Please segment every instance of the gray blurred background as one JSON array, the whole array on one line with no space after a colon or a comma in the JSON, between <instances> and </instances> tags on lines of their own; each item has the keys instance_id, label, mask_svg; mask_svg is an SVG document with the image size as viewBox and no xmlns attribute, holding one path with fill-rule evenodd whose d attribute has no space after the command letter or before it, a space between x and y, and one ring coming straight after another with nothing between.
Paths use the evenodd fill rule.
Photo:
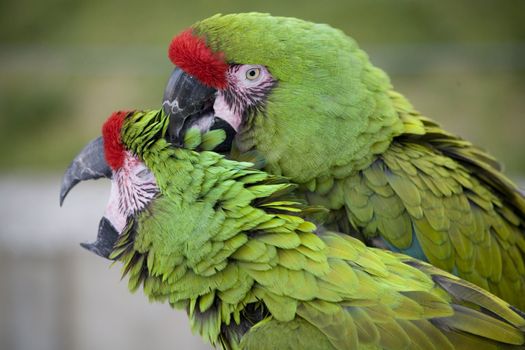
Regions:
<instances>
[{"instance_id":1,"label":"gray blurred background","mask_svg":"<svg viewBox=\"0 0 525 350\"><path fill-rule=\"evenodd\" d=\"M525 83L525 0L425 1L406 0L316 1L288 2L281 0L257 2L216 0L212 2L196 0L189 1L27 0L1 0L0 8L0 349L30 350L35 349L207 349L200 339L191 335L185 314L163 305L149 304L141 291L131 296L124 281L120 281L120 268L82 250L77 243L94 239L109 191L109 184L104 182L85 183L75 189L62 208L58 208L58 191L62 172L85 143L98 135L102 122L115 109L158 108L166 81L172 68L166 53L170 38L195 21L216 13L259 11L328 23L353 36L368 53L374 63L388 72L397 90L405 94L418 109L450 130L486 148L506 165L507 173L519 182L525 173L524 139Z\"/></svg>"}]
</instances>

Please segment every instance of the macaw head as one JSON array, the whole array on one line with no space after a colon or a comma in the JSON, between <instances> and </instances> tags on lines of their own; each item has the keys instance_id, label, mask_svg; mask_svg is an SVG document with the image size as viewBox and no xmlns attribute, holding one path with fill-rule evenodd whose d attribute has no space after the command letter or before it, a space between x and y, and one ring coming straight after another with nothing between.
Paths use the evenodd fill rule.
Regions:
<instances>
[{"instance_id":1,"label":"macaw head","mask_svg":"<svg viewBox=\"0 0 525 350\"><path fill-rule=\"evenodd\" d=\"M73 161L64 175L60 195L61 205L70 190L80 181L105 177L111 179L110 197L99 225L97 240L93 243L81 244L85 248L105 258L119 258L116 243L139 241L138 248L142 253L151 249L146 242L150 242L166 254L182 254L195 263L205 260L208 249L220 247L209 242L222 230L226 232L224 237L230 238L229 233L245 233L234 231L230 225L217 225L227 216L244 221L250 229L258 216L247 215L246 206L262 204L264 209L257 209L262 216L268 205L268 200L276 199L277 212L287 213L286 205L300 206L291 193L295 186L284 179L254 170L251 163L228 160L215 149L229 142L223 130L213 130L204 134L196 128L186 132L183 147L178 147L166 141L169 117L160 110L154 111L115 112L104 123L101 136L88 144ZM213 222L211 226L202 223L206 222Z\"/></svg>"},{"instance_id":2,"label":"macaw head","mask_svg":"<svg viewBox=\"0 0 525 350\"><path fill-rule=\"evenodd\" d=\"M110 197L103 216L99 224L97 240L93 243L81 243L83 247L99 255L107 258L111 252L116 241L126 226L128 219L144 209L159 192L156 179L141 157L136 137L132 125L143 119L160 118L160 112L154 111L148 113L119 111L112 114L103 125L102 136L91 141L75 158L64 175L60 195L61 206L69 191L80 181L104 177L111 179L111 186ZM159 129L150 131L152 135L163 132Z\"/></svg>"},{"instance_id":3,"label":"macaw head","mask_svg":"<svg viewBox=\"0 0 525 350\"><path fill-rule=\"evenodd\" d=\"M81 245L103 257L108 257L116 241L132 218L147 208L151 201L160 194L164 180L169 181L168 176L169 172L177 172L176 164L183 164L167 160L170 156L173 145L167 142L157 142L165 137L169 118L160 110L130 112L124 111L114 112L102 126L102 135L89 143L77 156L70 165L63 178L60 196L61 205L70 190L81 181L105 177L111 180L110 197L103 216L100 222L97 242ZM186 148L194 148L198 150L217 150L230 147L230 142L222 130L211 131L201 137L200 132L194 128L194 133L188 132L184 142ZM153 164L162 163L162 166L156 167L156 173L152 172ZM211 128L216 128L212 123Z\"/></svg>"},{"instance_id":4,"label":"macaw head","mask_svg":"<svg viewBox=\"0 0 525 350\"><path fill-rule=\"evenodd\" d=\"M182 139L187 129L196 125L204 131L219 119L229 131L235 133L235 148L241 152L255 150L263 156L273 173L282 173L298 182L303 182L328 171L348 159L358 159L376 151L378 144L396 132L383 136L380 131L400 123L388 96L390 84L386 74L371 65L366 54L358 48L356 43L342 32L324 24L316 24L293 18L274 17L267 14L247 13L227 15L217 15L197 23L174 38L169 47L169 57L175 66L164 93L163 110L170 115L170 126L168 132L173 142Z\"/></svg>"}]
</instances>

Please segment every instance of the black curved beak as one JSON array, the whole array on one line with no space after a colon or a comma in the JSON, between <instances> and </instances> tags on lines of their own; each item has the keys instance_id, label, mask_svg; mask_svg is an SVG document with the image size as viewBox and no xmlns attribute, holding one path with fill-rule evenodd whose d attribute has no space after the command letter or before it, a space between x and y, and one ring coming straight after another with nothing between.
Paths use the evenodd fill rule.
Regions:
<instances>
[{"instance_id":1,"label":"black curved beak","mask_svg":"<svg viewBox=\"0 0 525 350\"><path fill-rule=\"evenodd\" d=\"M75 158L70 165L63 176L60 193L60 206L69 192L78 182L86 180L97 179L103 177L112 178L112 171L105 159L104 154L104 147L102 137L98 137L87 144ZM115 228L107 218L104 217L100 220L96 242L90 243L80 243L82 247L104 258L108 258L119 235Z\"/></svg>"},{"instance_id":2,"label":"black curved beak","mask_svg":"<svg viewBox=\"0 0 525 350\"><path fill-rule=\"evenodd\" d=\"M104 157L103 137L98 137L85 146L79 154L75 158L69 166L63 177L60 192L60 205L62 205L65 198L71 189L79 182L84 180L97 179L102 177L111 178L112 176L112 172Z\"/></svg>"},{"instance_id":3,"label":"black curved beak","mask_svg":"<svg viewBox=\"0 0 525 350\"><path fill-rule=\"evenodd\" d=\"M216 89L207 86L199 82L199 80L186 73L179 68L175 68L170 77L164 93L163 102L163 109L166 114L170 116L168 132L169 142L177 146L182 146L184 141L184 135L187 129L193 126L200 126L209 130L209 128L213 123L214 116L213 111L213 105L216 93Z\"/></svg>"},{"instance_id":4,"label":"black curved beak","mask_svg":"<svg viewBox=\"0 0 525 350\"><path fill-rule=\"evenodd\" d=\"M109 257L113 250L115 244L118 239L119 234L111 223L106 217L102 217L99 224L98 232L96 241L92 243L79 243L82 247L104 258L111 260Z\"/></svg>"}]
</instances>

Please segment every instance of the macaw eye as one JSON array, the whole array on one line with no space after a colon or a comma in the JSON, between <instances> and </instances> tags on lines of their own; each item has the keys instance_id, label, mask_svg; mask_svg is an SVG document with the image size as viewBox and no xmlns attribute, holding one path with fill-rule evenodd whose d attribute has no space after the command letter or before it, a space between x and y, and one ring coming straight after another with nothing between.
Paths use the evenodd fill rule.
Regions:
<instances>
[{"instance_id":1,"label":"macaw eye","mask_svg":"<svg viewBox=\"0 0 525 350\"><path fill-rule=\"evenodd\" d=\"M260 68L252 68L246 71L246 79L251 80L251 81L255 80L260 76L261 70Z\"/></svg>"}]
</instances>

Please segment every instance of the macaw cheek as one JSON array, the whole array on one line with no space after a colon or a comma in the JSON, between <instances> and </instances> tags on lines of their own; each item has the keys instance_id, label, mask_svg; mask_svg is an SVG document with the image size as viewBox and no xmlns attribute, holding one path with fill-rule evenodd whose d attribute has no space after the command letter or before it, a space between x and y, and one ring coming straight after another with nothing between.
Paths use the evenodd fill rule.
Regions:
<instances>
[{"instance_id":1,"label":"macaw cheek","mask_svg":"<svg viewBox=\"0 0 525 350\"><path fill-rule=\"evenodd\" d=\"M240 125L242 122L242 114L241 110L244 108L238 108L232 107L226 100L226 96L222 93L218 93L213 106L215 116L223 120L236 132L239 130Z\"/></svg>"}]
</instances>

